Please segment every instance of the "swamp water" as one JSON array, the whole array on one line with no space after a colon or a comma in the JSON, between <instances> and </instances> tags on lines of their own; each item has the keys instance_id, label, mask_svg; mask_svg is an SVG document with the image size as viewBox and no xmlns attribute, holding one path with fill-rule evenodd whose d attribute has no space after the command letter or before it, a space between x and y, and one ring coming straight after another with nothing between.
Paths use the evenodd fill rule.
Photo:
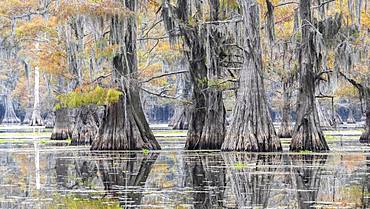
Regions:
<instances>
[{"instance_id":1,"label":"swamp water","mask_svg":"<svg viewBox=\"0 0 370 209\"><path fill-rule=\"evenodd\" d=\"M0 144L0 208L169 208L318 208L369 208L370 184L370 146L359 144L357 140L345 141L334 141L330 143L331 152L326 154L299 153L295 154L286 152L278 154L270 153L262 154L204 151L198 152L182 150L184 139L164 139L159 140L164 150L157 152L146 151L134 152L91 152L87 146L62 146L37 140L26 143L17 143L9 142ZM284 143L286 149L288 143Z\"/></svg>"}]
</instances>

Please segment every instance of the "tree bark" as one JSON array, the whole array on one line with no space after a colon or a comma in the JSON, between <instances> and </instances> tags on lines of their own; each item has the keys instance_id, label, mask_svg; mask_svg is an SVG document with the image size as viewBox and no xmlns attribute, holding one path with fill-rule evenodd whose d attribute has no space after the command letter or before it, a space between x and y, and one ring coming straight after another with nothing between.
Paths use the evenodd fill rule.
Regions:
<instances>
[{"instance_id":1,"label":"tree bark","mask_svg":"<svg viewBox=\"0 0 370 209\"><path fill-rule=\"evenodd\" d=\"M370 87L365 87L363 88L365 103L366 101L366 109L365 113L366 117L365 122L365 132L361 135L360 140L361 143L370 143Z\"/></svg>"},{"instance_id":2,"label":"tree bark","mask_svg":"<svg viewBox=\"0 0 370 209\"><path fill-rule=\"evenodd\" d=\"M19 124L21 122L19 118L16 116L13 105L12 99L10 95L7 95L3 98L5 99L4 103L5 109L4 118L3 116L2 124Z\"/></svg>"},{"instance_id":3,"label":"tree bark","mask_svg":"<svg viewBox=\"0 0 370 209\"><path fill-rule=\"evenodd\" d=\"M92 142L95 138L98 133L99 127L101 120L102 114L99 113L103 111L100 107L94 106L82 106L84 107L80 107L77 111L76 117L76 121L74 127L72 131L72 139L71 144L74 145L91 145Z\"/></svg>"},{"instance_id":4,"label":"tree bark","mask_svg":"<svg viewBox=\"0 0 370 209\"><path fill-rule=\"evenodd\" d=\"M313 42L314 36L314 32L311 25L311 0L300 0L300 15L302 23L302 45L300 59L300 81L299 94L297 104L297 119L294 130L290 147L291 151L309 150L314 151L323 151L330 150L326 142L322 131L319 125L319 120L315 102L315 82L314 63L316 63L315 46Z\"/></svg>"},{"instance_id":5,"label":"tree bark","mask_svg":"<svg viewBox=\"0 0 370 209\"><path fill-rule=\"evenodd\" d=\"M92 150L132 150L147 149L154 150L161 149L153 134L146 119L143 111L139 93L139 86L135 79L138 71L136 49L136 29L136 17L132 16L122 17L114 15L111 19L111 43L119 45L119 50L113 59L113 73L115 86L123 92L123 94L117 103L106 106L104 116L98 134L91 147ZM136 12L137 0L129 0L124 2L124 6L132 12Z\"/></svg>"},{"instance_id":6,"label":"tree bark","mask_svg":"<svg viewBox=\"0 0 370 209\"><path fill-rule=\"evenodd\" d=\"M189 122L190 118L190 111L189 104L179 104L175 106L174 116L171 119L169 126L172 126L173 129L181 130L185 130L188 129ZM178 74L176 77L176 97L182 100L190 100L191 96L191 89L190 76L187 72L187 74ZM175 63L180 66L180 70L188 69L190 67L189 66L186 62L185 58L181 59L179 63Z\"/></svg>"},{"instance_id":7,"label":"tree bark","mask_svg":"<svg viewBox=\"0 0 370 209\"><path fill-rule=\"evenodd\" d=\"M70 125L69 113L68 109L64 108L62 108L55 111L55 123L51 137L51 140L65 140L71 137L71 133L69 125Z\"/></svg>"},{"instance_id":8,"label":"tree bark","mask_svg":"<svg viewBox=\"0 0 370 209\"><path fill-rule=\"evenodd\" d=\"M48 113L47 114L44 121L45 123L45 128L53 128L55 124L55 114L53 111Z\"/></svg>"},{"instance_id":9,"label":"tree bark","mask_svg":"<svg viewBox=\"0 0 370 209\"><path fill-rule=\"evenodd\" d=\"M275 132L267 104L264 88L262 70L262 61L259 30L260 30L259 21L259 10L257 2L253 0L249 1L240 0L239 3L243 16L243 21L245 26L244 51L244 62L240 74L240 88L238 92L236 104L233 113L233 118L224 142L222 146L222 150L232 151L230 150L245 151L262 152L281 151L282 149L280 141Z\"/></svg>"},{"instance_id":10,"label":"tree bark","mask_svg":"<svg viewBox=\"0 0 370 209\"><path fill-rule=\"evenodd\" d=\"M283 105L282 116L282 120L279 132L279 134L278 134L280 138L291 138L292 136L292 126L290 116L291 110L291 106L290 102L292 95L290 88L289 83L289 81L283 83Z\"/></svg>"},{"instance_id":11,"label":"tree bark","mask_svg":"<svg viewBox=\"0 0 370 209\"><path fill-rule=\"evenodd\" d=\"M40 89L39 71L38 67L35 67L34 78L35 76L34 88L34 103L33 110L30 123L28 124L31 126L41 126L45 123L44 122L41 116L40 97L39 95Z\"/></svg>"},{"instance_id":12,"label":"tree bark","mask_svg":"<svg viewBox=\"0 0 370 209\"><path fill-rule=\"evenodd\" d=\"M220 149L224 139L226 118L225 110L222 99L222 91L208 87L211 80L217 79L220 73L220 69L218 65L218 56L217 56L220 39L213 36L217 36L217 30L213 28L205 33L201 30L204 30L203 26L198 24L195 26L191 22L193 15L191 11L192 4L195 4L197 12L194 18L197 19L201 16L201 2L196 1L193 3L185 0L179 0L177 3L177 18L172 18L166 9L162 9L167 31L172 31L173 21L177 21L177 23L180 27L181 34L184 38L184 44L187 49L185 52L189 62L189 68L192 87L192 104L190 108L190 118L187 139L185 149L193 150L206 149ZM219 0L209 0L211 20L218 20L218 16L220 11L220 4ZM209 46L206 50L206 43Z\"/></svg>"}]
</instances>

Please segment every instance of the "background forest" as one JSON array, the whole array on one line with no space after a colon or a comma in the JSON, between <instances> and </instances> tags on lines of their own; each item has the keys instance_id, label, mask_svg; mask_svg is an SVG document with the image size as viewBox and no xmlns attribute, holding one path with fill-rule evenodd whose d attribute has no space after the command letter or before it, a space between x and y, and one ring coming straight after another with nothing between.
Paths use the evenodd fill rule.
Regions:
<instances>
[{"instance_id":1,"label":"background forest","mask_svg":"<svg viewBox=\"0 0 370 209\"><path fill-rule=\"evenodd\" d=\"M338 126L344 122L353 123L366 120L366 129L360 140L366 141L370 140L369 57L369 28L370 22L368 1L358 0L303 0L299 1L259 0L255 1L219 0L200 1L166 0L121 1L115 0L2 0L0 11L0 28L1 112L3 124L23 123L33 126L43 125L54 128L51 139L71 139L75 144L92 144L92 149L160 149L147 123L168 123L175 129L188 129L186 149L209 149L267 151L281 150L279 137L292 138L291 150L328 150L321 128ZM272 121L280 123L276 132Z\"/></svg>"}]
</instances>

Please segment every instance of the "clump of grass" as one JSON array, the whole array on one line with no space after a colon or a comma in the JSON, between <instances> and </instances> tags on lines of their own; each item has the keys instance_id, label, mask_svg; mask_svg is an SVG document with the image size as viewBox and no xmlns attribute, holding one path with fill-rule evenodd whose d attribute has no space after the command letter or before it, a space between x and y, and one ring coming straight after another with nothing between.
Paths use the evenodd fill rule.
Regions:
<instances>
[{"instance_id":1,"label":"clump of grass","mask_svg":"<svg viewBox=\"0 0 370 209\"><path fill-rule=\"evenodd\" d=\"M248 166L240 161L238 161L238 162L234 164L234 167L239 170L240 170L247 167Z\"/></svg>"},{"instance_id":2,"label":"clump of grass","mask_svg":"<svg viewBox=\"0 0 370 209\"><path fill-rule=\"evenodd\" d=\"M121 208L118 201L112 199L106 198L92 199L79 197L74 195L64 196L59 195L55 195L54 200L48 207L48 208L57 209L65 208L72 209L97 209L101 208L112 209L119 209Z\"/></svg>"},{"instance_id":3,"label":"clump of grass","mask_svg":"<svg viewBox=\"0 0 370 209\"><path fill-rule=\"evenodd\" d=\"M310 150L302 150L298 152L301 154L311 154L314 152Z\"/></svg>"},{"instance_id":4,"label":"clump of grass","mask_svg":"<svg viewBox=\"0 0 370 209\"><path fill-rule=\"evenodd\" d=\"M150 151L148 149L144 149L142 150L144 155L148 155Z\"/></svg>"}]
</instances>

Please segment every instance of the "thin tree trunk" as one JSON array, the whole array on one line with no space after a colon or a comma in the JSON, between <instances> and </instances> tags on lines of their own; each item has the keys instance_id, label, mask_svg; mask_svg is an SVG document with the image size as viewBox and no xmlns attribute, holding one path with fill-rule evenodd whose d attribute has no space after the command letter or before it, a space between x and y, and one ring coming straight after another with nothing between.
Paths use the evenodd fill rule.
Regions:
<instances>
[{"instance_id":1,"label":"thin tree trunk","mask_svg":"<svg viewBox=\"0 0 370 209\"><path fill-rule=\"evenodd\" d=\"M365 132L361 135L360 140L360 142L365 143L370 143L370 87L365 87L363 88L365 103L366 101L366 109L365 116L366 114L365 125Z\"/></svg>"},{"instance_id":2,"label":"thin tree trunk","mask_svg":"<svg viewBox=\"0 0 370 209\"><path fill-rule=\"evenodd\" d=\"M245 25L244 54L244 63L240 72L240 88L238 92L236 104L233 113L233 120L230 126L224 142L222 146L222 150L230 150L262 152L281 151L282 149L280 141L275 132L267 104L264 88L262 70L262 61L259 30L259 10L257 2L253 0L249 1L240 0L239 3L243 16L243 21Z\"/></svg>"},{"instance_id":3,"label":"thin tree trunk","mask_svg":"<svg viewBox=\"0 0 370 209\"><path fill-rule=\"evenodd\" d=\"M62 108L55 111L55 123L51 137L51 140L65 140L71 137L71 133L69 125L70 125L69 113L68 109L64 108Z\"/></svg>"},{"instance_id":4,"label":"thin tree trunk","mask_svg":"<svg viewBox=\"0 0 370 209\"><path fill-rule=\"evenodd\" d=\"M315 47L313 42L314 34L311 24L311 0L300 0L300 13L302 24L302 44L300 60L300 83L299 94L297 104L297 119L294 130L290 147L291 151L309 150L314 151L323 151L330 150L326 142L322 131L319 125L319 120L315 102L315 76L314 72L315 54Z\"/></svg>"},{"instance_id":5,"label":"thin tree trunk","mask_svg":"<svg viewBox=\"0 0 370 209\"><path fill-rule=\"evenodd\" d=\"M35 76L34 89L34 103L32 115L31 120L29 125L32 126L41 126L45 123L44 122L41 116L40 98L39 94L40 90L39 69L38 67L35 67L34 78Z\"/></svg>"},{"instance_id":6,"label":"thin tree trunk","mask_svg":"<svg viewBox=\"0 0 370 209\"><path fill-rule=\"evenodd\" d=\"M106 106L104 116L98 134L91 147L92 150L132 150L147 149L154 150L161 149L153 134L146 119L143 111L139 93L139 85L134 81L137 75L138 68L137 66L136 43L137 38L136 35L136 17L132 16L125 17L115 16L111 18L111 42L120 46L119 51L113 58L113 68L114 82L117 88L121 89L123 94L117 103ZM132 12L136 12L137 0L129 0L124 2L124 6Z\"/></svg>"}]
</instances>

